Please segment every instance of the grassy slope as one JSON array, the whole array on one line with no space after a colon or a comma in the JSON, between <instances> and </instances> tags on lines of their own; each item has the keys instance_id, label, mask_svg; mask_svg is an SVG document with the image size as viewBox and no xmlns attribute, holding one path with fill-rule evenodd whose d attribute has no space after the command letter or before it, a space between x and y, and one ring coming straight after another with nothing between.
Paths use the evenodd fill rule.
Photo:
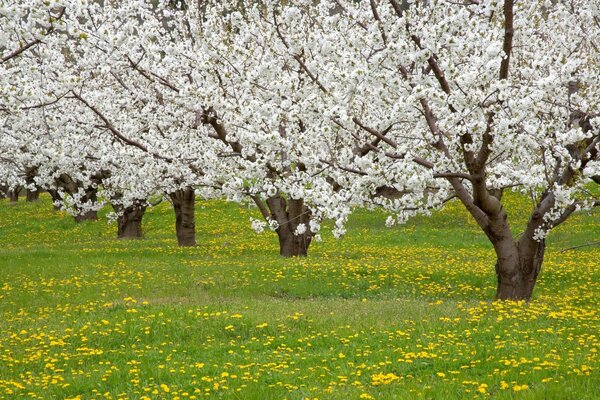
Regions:
<instances>
[{"instance_id":1,"label":"grassy slope","mask_svg":"<svg viewBox=\"0 0 600 400\"><path fill-rule=\"evenodd\" d=\"M222 202L201 202L196 210L200 246L192 249L177 249L173 233L173 217L166 203L150 211L145 220L146 240L129 242L113 240L116 227L103 221L76 226L69 216L51 212L47 197L39 203L11 205L0 200L0 397L51 398L148 398L333 399L444 399L481 398L506 399L597 399L598 376L600 251L597 246L561 253L557 250L600 238L600 214L578 215L552 234L535 299L530 305L490 302L494 294L493 253L485 239L456 203L430 219L415 219L405 226L386 229L383 214L359 212L350 220L348 235L340 242L325 234L325 241L313 245L308 259L287 260L278 257L274 234L255 235L247 222L253 211ZM524 199L511 196L509 208L517 226L523 223L528 205Z\"/></svg>"}]
</instances>

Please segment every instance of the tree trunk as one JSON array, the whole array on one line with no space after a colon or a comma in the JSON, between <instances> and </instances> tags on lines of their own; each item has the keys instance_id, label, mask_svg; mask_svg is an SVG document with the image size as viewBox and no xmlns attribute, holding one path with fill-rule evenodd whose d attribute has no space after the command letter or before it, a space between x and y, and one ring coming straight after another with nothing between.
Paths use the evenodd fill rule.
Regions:
<instances>
[{"instance_id":1,"label":"tree trunk","mask_svg":"<svg viewBox=\"0 0 600 400\"><path fill-rule=\"evenodd\" d=\"M27 187L34 187L34 190L26 189L26 201L29 202L38 201L40 193L35 184L35 178L38 173L38 167L31 167L26 170L26 179Z\"/></svg>"},{"instance_id":2,"label":"tree trunk","mask_svg":"<svg viewBox=\"0 0 600 400\"><path fill-rule=\"evenodd\" d=\"M56 186L61 188L68 194L73 197L79 193L80 189L84 189L85 195L80 199L79 204L90 204L94 205L97 201L97 195L98 187L102 182L102 180L108 173L101 171L91 177L91 185L84 187L82 181L74 180L67 174L61 174L55 181ZM97 215L97 211L82 211L76 204L76 215L74 215L76 222L79 222L98 219ZM49 190L54 200L62 200L56 191Z\"/></svg>"},{"instance_id":3,"label":"tree trunk","mask_svg":"<svg viewBox=\"0 0 600 400\"><path fill-rule=\"evenodd\" d=\"M62 199L57 190L53 189L49 189L48 192L50 195L53 201L53 208L56 212L57 211L61 209L60 204L62 201Z\"/></svg>"},{"instance_id":4,"label":"tree trunk","mask_svg":"<svg viewBox=\"0 0 600 400\"><path fill-rule=\"evenodd\" d=\"M195 229L195 193L193 188L187 188L185 189L181 189L169 194L169 196L172 202L176 217L176 233L178 241L178 245L183 247L196 246Z\"/></svg>"},{"instance_id":5,"label":"tree trunk","mask_svg":"<svg viewBox=\"0 0 600 400\"><path fill-rule=\"evenodd\" d=\"M34 191L27 189L26 194L26 201L29 202L33 202L38 200L39 198L40 192L36 190L37 191Z\"/></svg>"},{"instance_id":6,"label":"tree trunk","mask_svg":"<svg viewBox=\"0 0 600 400\"><path fill-rule=\"evenodd\" d=\"M10 190L8 191L7 196L10 200L11 203L15 203L18 202L19 197L19 193L21 189L22 188L14 188L16 189Z\"/></svg>"},{"instance_id":7,"label":"tree trunk","mask_svg":"<svg viewBox=\"0 0 600 400\"><path fill-rule=\"evenodd\" d=\"M81 211L77 213L74 217L76 222L79 223L85 221L93 221L98 219L97 212L98 211L92 210L88 211ZM82 199L82 203L97 203L97 189L90 187L86 189L86 194Z\"/></svg>"},{"instance_id":8,"label":"tree trunk","mask_svg":"<svg viewBox=\"0 0 600 400\"><path fill-rule=\"evenodd\" d=\"M278 224L276 231L278 236L280 247L280 255L284 257L288 257L307 256L309 246L311 242L313 234L309 229L310 213L309 209L304 204L303 199L291 199L288 201L279 195L275 195L267 199L266 202L271 213L270 218L275 220ZM300 224L304 225L303 233L296 234ZM265 216L267 210L261 210Z\"/></svg>"},{"instance_id":9,"label":"tree trunk","mask_svg":"<svg viewBox=\"0 0 600 400\"><path fill-rule=\"evenodd\" d=\"M500 300L530 300L542 265L545 251L545 243L542 239L536 246L525 246L515 243L513 250L500 253L497 252L498 256L496 265L497 283L498 281L496 298Z\"/></svg>"},{"instance_id":10,"label":"tree trunk","mask_svg":"<svg viewBox=\"0 0 600 400\"><path fill-rule=\"evenodd\" d=\"M288 229L283 229L279 228L277 232L279 240L280 250L280 255L284 257L306 257L308 254L308 250L312 237L305 232L304 234L296 235Z\"/></svg>"},{"instance_id":11,"label":"tree trunk","mask_svg":"<svg viewBox=\"0 0 600 400\"><path fill-rule=\"evenodd\" d=\"M146 208L146 206L141 204L137 204L126 208L118 215L118 239L139 239L143 238L142 221Z\"/></svg>"},{"instance_id":12,"label":"tree trunk","mask_svg":"<svg viewBox=\"0 0 600 400\"><path fill-rule=\"evenodd\" d=\"M82 212L74 216L75 222L80 223L86 221L94 221L98 219L97 212L98 211L91 210L90 211Z\"/></svg>"}]
</instances>

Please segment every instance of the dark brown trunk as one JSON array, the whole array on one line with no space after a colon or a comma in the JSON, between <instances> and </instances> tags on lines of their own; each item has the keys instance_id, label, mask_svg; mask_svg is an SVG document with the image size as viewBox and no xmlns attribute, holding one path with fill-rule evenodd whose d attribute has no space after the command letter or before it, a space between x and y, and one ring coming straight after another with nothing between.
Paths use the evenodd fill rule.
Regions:
<instances>
[{"instance_id":1,"label":"dark brown trunk","mask_svg":"<svg viewBox=\"0 0 600 400\"><path fill-rule=\"evenodd\" d=\"M134 200L132 204L125 208L122 203L123 194L116 192L111 198L111 204L117 216L117 227L118 225L117 236L120 239L139 239L143 238L142 222L146 209L146 199L142 200L138 199Z\"/></svg>"},{"instance_id":2,"label":"dark brown trunk","mask_svg":"<svg viewBox=\"0 0 600 400\"><path fill-rule=\"evenodd\" d=\"M181 189L169 194L169 196L172 202L176 217L176 233L178 241L178 245L183 247L196 246L195 229L195 194L194 189L190 188Z\"/></svg>"},{"instance_id":3,"label":"dark brown trunk","mask_svg":"<svg viewBox=\"0 0 600 400\"><path fill-rule=\"evenodd\" d=\"M61 209L60 204L62 201L62 199L58 191L53 189L48 190L48 192L50 195L53 201L53 208L56 212L57 211Z\"/></svg>"},{"instance_id":4,"label":"dark brown trunk","mask_svg":"<svg viewBox=\"0 0 600 400\"><path fill-rule=\"evenodd\" d=\"M294 235L294 233L287 229L278 228L277 232L279 240L280 250L280 255L284 257L306 257L308 254L308 250L312 237L306 233L299 235Z\"/></svg>"},{"instance_id":5,"label":"dark brown trunk","mask_svg":"<svg viewBox=\"0 0 600 400\"><path fill-rule=\"evenodd\" d=\"M268 198L266 202L271 214L269 218L274 219L278 224L276 231L278 236L280 248L280 255L284 257L303 257L308 255L308 249L312 239L313 235L309 228L309 223L311 214L309 210L304 204L303 199L291 199L288 201L279 195ZM295 234L300 224L304 224L304 232L300 234ZM266 210L262 210L263 214L266 214Z\"/></svg>"},{"instance_id":6,"label":"dark brown trunk","mask_svg":"<svg viewBox=\"0 0 600 400\"><path fill-rule=\"evenodd\" d=\"M498 254L498 259L496 265L497 283L498 281L496 298L500 300L530 300L542 266L545 250L545 241L540 241L535 247L527 246L522 246L516 243L513 251L502 254Z\"/></svg>"},{"instance_id":7,"label":"dark brown trunk","mask_svg":"<svg viewBox=\"0 0 600 400\"><path fill-rule=\"evenodd\" d=\"M33 202L38 200L40 194L38 190L34 191L27 189L26 194L26 201L29 202Z\"/></svg>"},{"instance_id":8,"label":"dark brown trunk","mask_svg":"<svg viewBox=\"0 0 600 400\"><path fill-rule=\"evenodd\" d=\"M18 202L19 198L20 188L16 188L13 190L9 190L7 194L7 196L10 200L10 202L14 203Z\"/></svg>"},{"instance_id":9,"label":"dark brown trunk","mask_svg":"<svg viewBox=\"0 0 600 400\"><path fill-rule=\"evenodd\" d=\"M38 173L38 167L31 167L26 170L26 181L28 189L26 191L26 201L29 202L38 201L40 193L38 189L35 184L35 178ZM29 187L33 187L33 190L29 189Z\"/></svg>"},{"instance_id":10,"label":"dark brown trunk","mask_svg":"<svg viewBox=\"0 0 600 400\"><path fill-rule=\"evenodd\" d=\"M137 204L126 208L118 215L118 239L139 239L143 238L142 221L146 208L146 206L142 204Z\"/></svg>"}]
</instances>

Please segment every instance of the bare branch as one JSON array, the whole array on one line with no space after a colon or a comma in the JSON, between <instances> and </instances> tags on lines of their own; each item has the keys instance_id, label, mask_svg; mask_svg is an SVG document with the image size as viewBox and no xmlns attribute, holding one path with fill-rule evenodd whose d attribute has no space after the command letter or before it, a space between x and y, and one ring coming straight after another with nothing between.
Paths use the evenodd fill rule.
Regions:
<instances>
[{"instance_id":1,"label":"bare branch","mask_svg":"<svg viewBox=\"0 0 600 400\"><path fill-rule=\"evenodd\" d=\"M577 249L585 247L594 246L600 246L600 241L595 241L597 242L591 242L584 244L567 248L558 251L558 253L563 253L568 251Z\"/></svg>"},{"instance_id":2,"label":"bare branch","mask_svg":"<svg viewBox=\"0 0 600 400\"><path fill-rule=\"evenodd\" d=\"M390 0L390 4L391 4L398 17L401 17L403 14L402 8L400 4L397 0Z\"/></svg>"},{"instance_id":3,"label":"bare branch","mask_svg":"<svg viewBox=\"0 0 600 400\"><path fill-rule=\"evenodd\" d=\"M326 94L329 94L329 91L325 87L306 65L303 60L302 55L298 54L294 54L293 57L299 64L302 69L309 77L319 88L322 91ZM277 14L273 13L273 20L276 32L285 47L289 49L289 45L280 29L280 25L277 21L276 15Z\"/></svg>"},{"instance_id":4,"label":"bare branch","mask_svg":"<svg viewBox=\"0 0 600 400\"><path fill-rule=\"evenodd\" d=\"M394 148L398 148L398 144L394 141L393 140L388 138L383 134L376 130L367 126L360 121L357 117L353 117L352 120L354 123L367 132L370 133Z\"/></svg>"},{"instance_id":5,"label":"bare branch","mask_svg":"<svg viewBox=\"0 0 600 400\"><path fill-rule=\"evenodd\" d=\"M157 79L159 84L163 85L176 92L179 93L180 90L174 85L164 78L161 77L154 73L146 71L139 66L139 62L135 63L129 56L127 58L129 62L131 67L138 72L145 78L151 82L155 82Z\"/></svg>"},{"instance_id":6,"label":"bare branch","mask_svg":"<svg viewBox=\"0 0 600 400\"><path fill-rule=\"evenodd\" d=\"M367 176L368 174L362 171L353 168L347 167L345 167L337 165L331 161L320 159L320 162L347 172L353 173L362 176Z\"/></svg>"},{"instance_id":7,"label":"bare branch","mask_svg":"<svg viewBox=\"0 0 600 400\"><path fill-rule=\"evenodd\" d=\"M255 195L251 195L250 197L254 202L255 203L264 219L267 220L269 219L271 215L267 207L259 197Z\"/></svg>"}]
</instances>

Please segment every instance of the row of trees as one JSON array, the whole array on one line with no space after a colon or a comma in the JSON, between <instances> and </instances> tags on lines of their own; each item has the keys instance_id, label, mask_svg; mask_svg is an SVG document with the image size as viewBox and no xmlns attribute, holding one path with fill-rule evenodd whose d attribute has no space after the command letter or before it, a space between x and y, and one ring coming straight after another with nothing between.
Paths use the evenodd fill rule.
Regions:
<instances>
[{"instance_id":1,"label":"row of trees","mask_svg":"<svg viewBox=\"0 0 600 400\"><path fill-rule=\"evenodd\" d=\"M458 198L488 237L497 254L498 299L530 299L543 260L546 234L577 210L598 205L592 184L600 182L600 98L599 5L585 0L516 2L512 0L426 1L262 1L84 1L80 2L25 0L17 4L0 6L0 185L50 191L58 204L70 210L79 219L94 218L97 209L109 202L118 216L119 236L141 236L141 220L146 208L162 198L169 199L175 208L179 245L195 245L193 204L195 196L220 197L256 204L264 220L252 222L257 231L269 227L278 234L282 256L305 255L324 218L335 220L335 235L343 235L346 218L354 207L378 205L390 211L390 224L439 207L449 200ZM534 203L527 226L515 237L502 201L506 188L529 194Z\"/></svg>"}]
</instances>

